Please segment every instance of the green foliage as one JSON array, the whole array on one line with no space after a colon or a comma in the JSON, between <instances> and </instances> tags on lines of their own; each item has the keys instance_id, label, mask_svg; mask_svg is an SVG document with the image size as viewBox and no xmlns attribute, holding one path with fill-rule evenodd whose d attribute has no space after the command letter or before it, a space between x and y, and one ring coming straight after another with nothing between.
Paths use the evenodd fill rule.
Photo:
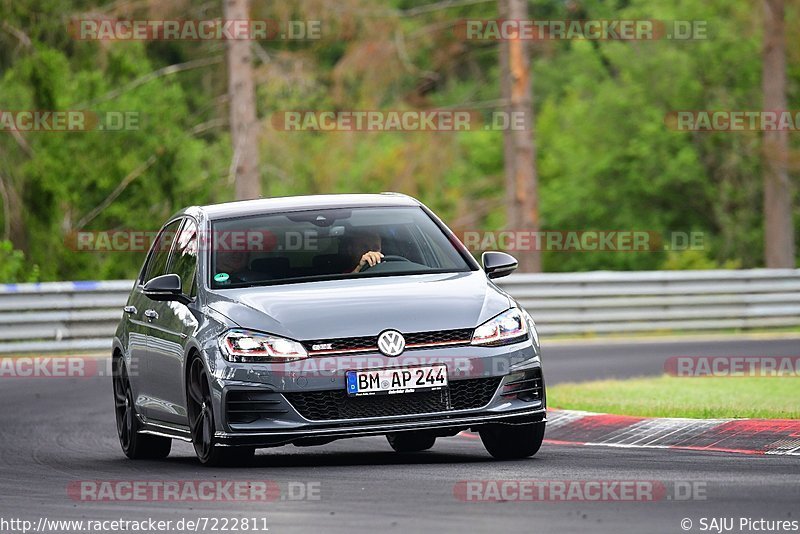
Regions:
<instances>
[{"instance_id":1,"label":"green foliage","mask_svg":"<svg viewBox=\"0 0 800 534\"><path fill-rule=\"evenodd\" d=\"M167 217L185 205L213 201L213 187L227 171L230 150L224 136L208 139L192 134L192 128L202 121L200 115L213 96L190 99L193 89L182 84L177 75L155 77L143 83L136 82L164 65L163 58L149 56L147 46L140 42L78 42L69 37L63 21L82 12L78 6L42 2L41 8L60 22L57 26L41 18L22 17L17 21L28 36L46 34L29 48L21 47L1 73L0 97L8 110L87 110L102 119L106 113L134 113L138 122L120 131L94 130L74 132L20 132L27 150L22 150L20 141L7 134L0 138L0 175L16 190L24 205L22 220L16 222L24 227L26 251L29 260L41 266L42 279L125 278L136 272L145 252L90 252L73 250L75 232L125 230L148 231L157 229ZM129 177L133 177L111 202L94 216L90 215ZM2 40L13 38L3 33Z\"/></svg>"},{"instance_id":2,"label":"green foliage","mask_svg":"<svg viewBox=\"0 0 800 534\"><path fill-rule=\"evenodd\" d=\"M529 1L531 18L707 20L708 40L619 42L550 41L531 43L541 225L543 230L646 230L667 237L673 232L701 231L707 237L703 251L544 253L545 270L753 267L762 263L761 165L760 136L753 133L692 133L672 131L664 116L674 110L757 109L760 104L760 5L732 0L646 2L645 0L561 2ZM162 6L78 0L0 1L0 98L4 109L86 109L96 113L128 111L140 113L140 128L121 131L39 132L0 135L0 178L23 204L12 237L29 261L41 266L41 280L133 277L143 258L144 252L75 252L69 241L75 231L154 230L172 213L187 205L232 199L223 42L93 42L72 39L66 21L85 13L107 12L121 18L188 19L221 16L221 1L198 8L186 3ZM321 21L322 39L303 42L260 41L255 68L262 184L265 196L314 193L399 191L418 196L459 230L501 230L506 224L502 132L481 129L465 132L284 132L272 120L286 110L424 109L442 107L472 109L489 119L500 98L497 42L461 40L453 25L462 18L496 19L496 5L490 2L420 11L426 0L343 0L330 10L317 1L253 3L253 18ZM800 104L800 32L794 6L787 13L789 110ZM153 76L162 67L216 57L220 62L172 74ZM0 280L16 277L0 265ZM2 222L15 210L1 210Z\"/></svg>"},{"instance_id":3,"label":"green foliage","mask_svg":"<svg viewBox=\"0 0 800 534\"><path fill-rule=\"evenodd\" d=\"M35 282L39 281L39 269L37 265L33 265L27 262L22 251L15 250L9 241L0 241L0 281L5 283Z\"/></svg>"},{"instance_id":4,"label":"green foliage","mask_svg":"<svg viewBox=\"0 0 800 534\"><path fill-rule=\"evenodd\" d=\"M633 2L614 16L627 19L644 18L706 20L713 38L704 41L676 42L603 43L571 42L556 56L540 58L533 66L540 84L537 91L541 104L537 125L539 148L543 226L556 229L589 229L594 228L651 230L665 234L697 228L713 238L713 247L706 251L709 263L716 264L735 258L744 267L753 267L761 262L760 203L760 166L757 136L752 133L688 133L672 131L665 125L665 115L672 110L758 109L760 98L760 36L752 31L752 21L746 18L753 8L749 5L719 0L703 5L674 2L656 6L648 2ZM665 260L663 253L640 254L546 255L544 264L548 270L617 269L657 269Z\"/></svg>"},{"instance_id":5,"label":"green foliage","mask_svg":"<svg viewBox=\"0 0 800 534\"><path fill-rule=\"evenodd\" d=\"M703 251L697 250L686 250L682 251L670 251L660 269L669 270L697 270L720 269L739 269L741 265L739 260L727 260L721 264L709 258Z\"/></svg>"}]
</instances>

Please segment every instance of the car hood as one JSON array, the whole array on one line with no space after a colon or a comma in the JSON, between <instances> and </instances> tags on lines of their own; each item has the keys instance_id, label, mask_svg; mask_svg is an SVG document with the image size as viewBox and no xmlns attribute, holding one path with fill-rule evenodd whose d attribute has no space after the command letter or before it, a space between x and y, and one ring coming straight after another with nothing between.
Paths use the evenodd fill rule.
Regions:
<instances>
[{"instance_id":1,"label":"car hood","mask_svg":"<svg viewBox=\"0 0 800 534\"><path fill-rule=\"evenodd\" d=\"M323 281L222 290L209 293L208 306L229 318L241 327L262 331L299 340L304 340L376 335L386 329L395 329L401 332L417 332L475 327L511 306L509 297L489 280L481 270L473 272L398 276Z\"/></svg>"}]
</instances>

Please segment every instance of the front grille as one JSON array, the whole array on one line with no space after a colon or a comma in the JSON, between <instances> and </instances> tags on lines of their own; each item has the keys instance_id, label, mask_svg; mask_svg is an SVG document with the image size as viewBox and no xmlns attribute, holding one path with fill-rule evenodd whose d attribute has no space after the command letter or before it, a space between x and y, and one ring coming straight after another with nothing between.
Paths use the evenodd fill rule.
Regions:
<instances>
[{"instance_id":1,"label":"front grille","mask_svg":"<svg viewBox=\"0 0 800 534\"><path fill-rule=\"evenodd\" d=\"M225 402L226 420L231 424L246 424L254 422L260 419L273 419L289 411L282 399L280 394L270 391L244 390L234 390L227 393Z\"/></svg>"},{"instance_id":2,"label":"front grille","mask_svg":"<svg viewBox=\"0 0 800 534\"><path fill-rule=\"evenodd\" d=\"M377 343L378 336L362 336L360 337L337 338L303 341L304 348L312 354L321 352L330 353L358 350L378 350ZM462 344L469 344L472 338L473 328L409 333L403 333L408 348L412 348L443 343ZM314 345L330 345L330 349L326 348L325 350L314 349Z\"/></svg>"},{"instance_id":3,"label":"front grille","mask_svg":"<svg viewBox=\"0 0 800 534\"><path fill-rule=\"evenodd\" d=\"M283 394L300 414L307 419L317 421L326 420L372 418L443 412L458 410L479 408L489 403L500 384L501 377L464 380L450 382L449 387L441 390L402 394L349 397L344 390L345 389Z\"/></svg>"},{"instance_id":4,"label":"front grille","mask_svg":"<svg viewBox=\"0 0 800 534\"><path fill-rule=\"evenodd\" d=\"M313 345L331 345L331 349L325 349L325 351L340 351L351 350L370 349L375 348L377 351L377 336L365 336L361 337L339 338L308 341L301 342L308 352L316 352Z\"/></svg>"},{"instance_id":5,"label":"front grille","mask_svg":"<svg viewBox=\"0 0 800 534\"><path fill-rule=\"evenodd\" d=\"M511 377L504 386L500 394L504 397L515 397L520 400L528 402L542 399L543 387L543 383L541 369L537 368Z\"/></svg>"},{"instance_id":6,"label":"front grille","mask_svg":"<svg viewBox=\"0 0 800 534\"><path fill-rule=\"evenodd\" d=\"M423 332L404 334L406 345L424 344L443 343L448 342L463 341L468 344L471 340L473 331L472 329L458 329L454 330Z\"/></svg>"}]
</instances>

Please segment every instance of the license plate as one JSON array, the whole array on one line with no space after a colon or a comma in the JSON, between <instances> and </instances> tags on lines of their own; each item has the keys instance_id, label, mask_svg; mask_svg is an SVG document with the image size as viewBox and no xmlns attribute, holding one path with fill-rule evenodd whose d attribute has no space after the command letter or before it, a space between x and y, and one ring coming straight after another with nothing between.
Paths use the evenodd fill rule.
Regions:
<instances>
[{"instance_id":1,"label":"license plate","mask_svg":"<svg viewBox=\"0 0 800 534\"><path fill-rule=\"evenodd\" d=\"M442 364L409 368L383 369L360 371L346 371L346 387L348 395L356 396L390 394L411 393L423 390L430 391L441 389L448 386L446 365Z\"/></svg>"}]
</instances>

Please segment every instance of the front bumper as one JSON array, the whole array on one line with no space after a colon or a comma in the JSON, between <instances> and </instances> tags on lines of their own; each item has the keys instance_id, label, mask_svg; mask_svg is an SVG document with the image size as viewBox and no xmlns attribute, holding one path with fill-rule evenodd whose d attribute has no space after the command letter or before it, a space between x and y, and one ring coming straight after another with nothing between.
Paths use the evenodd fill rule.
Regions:
<instances>
[{"instance_id":1,"label":"front bumper","mask_svg":"<svg viewBox=\"0 0 800 534\"><path fill-rule=\"evenodd\" d=\"M333 356L304 361L304 365L282 366L234 364L217 357L212 371L217 427L215 436L218 445L267 447L287 444L308 445L319 444L343 438L384 434L403 431L427 431L443 436L487 424L525 424L545 421L546 409L544 385L540 359L531 343L529 341L503 347L458 347L408 351L401 358L391 358L378 354L364 355L361 361ZM383 410L383 404L401 404L408 396L382 400L372 396L371 410L320 411L314 403L324 401L342 406L355 401L346 398L344 371L355 368L398 368L427 363L443 363L447 365L451 386L443 398L447 409L425 409L438 404L426 402L404 410ZM491 391L483 390L480 399L464 402L464 392L467 382L491 382ZM541 391L536 395L516 394L520 380L536 375ZM255 410L254 406L263 411L262 415L242 415L248 410ZM304 397L312 400L299 405L296 399ZM459 400L455 399L456 390L461 391Z\"/></svg>"},{"instance_id":2,"label":"front bumper","mask_svg":"<svg viewBox=\"0 0 800 534\"><path fill-rule=\"evenodd\" d=\"M343 427L296 429L297 430L249 433L216 431L215 438L219 446L243 446L266 447L277 446L293 443L300 445L307 444L319 444L343 438L359 437L405 431L430 431L447 430L446 434L454 434L463 429L473 428L488 424L510 424L514 425L546 422L546 412L544 408L536 408L531 410L515 411L510 413L478 414L472 416L440 418L428 420L401 421L389 421L378 424L367 424Z\"/></svg>"}]
</instances>

